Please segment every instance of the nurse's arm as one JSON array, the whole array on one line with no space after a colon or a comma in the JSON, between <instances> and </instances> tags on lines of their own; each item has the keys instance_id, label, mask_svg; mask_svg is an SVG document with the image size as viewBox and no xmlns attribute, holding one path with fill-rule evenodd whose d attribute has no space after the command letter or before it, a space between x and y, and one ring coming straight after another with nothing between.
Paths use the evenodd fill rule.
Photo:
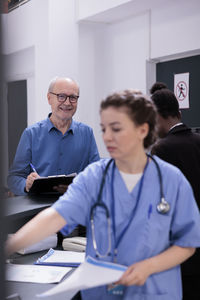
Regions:
<instances>
[{"instance_id":1,"label":"nurse's arm","mask_svg":"<svg viewBox=\"0 0 200 300\"><path fill-rule=\"evenodd\" d=\"M117 283L117 284L128 285L143 285L149 276L155 273L158 273L174 267L180 264L186 260L195 253L195 248L189 248L191 247L184 248L177 246L172 246L165 251L155 256L136 263L130 266L125 272L121 278Z\"/></svg>"},{"instance_id":2,"label":"nurse's arm","mask_svg":"<svg viewBox=\"0 0 200 300\"><path fill-rule=\"evenodd\" d=\"M44 210L37 215L17 231L12 237L7 240L5 247L5 251L6 257L13 253L26 247L36 243L45 238L59 231L62 227L66 225L66 220L53 208L51 207Z\"/></svg>"}]
</instances>

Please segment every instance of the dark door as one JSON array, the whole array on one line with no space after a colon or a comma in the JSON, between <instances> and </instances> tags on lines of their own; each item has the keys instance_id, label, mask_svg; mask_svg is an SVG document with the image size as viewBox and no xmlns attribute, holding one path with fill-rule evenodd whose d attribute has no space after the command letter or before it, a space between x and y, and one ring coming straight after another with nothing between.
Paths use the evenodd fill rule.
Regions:
<instances>
[{"instance_id":1,"label":"dark door","mask_svg":"<svg viewBox=\"0 0 200 300\"><path fill-rule=\"evenodd\" d=\"M14 158L17 146L21 135L23 131L27 126L27 84L26 80L22 80L18 81L8 82L8 95L7 99L8 103L8 146L9 164L9 168L12 163Z\"/></svg>"},{"instance_id":2,"label":"dark door","mask_svg":"<svg viewBox=\"0 0 200 300\"><path fill-rule=\"evenodd\" d=\"M200 55L193 56L159 63L156 64L156 80L161 82L165 82L170 90L174 91L174 74L184 73L189 72L189 98L190 108L181 110L182 115L182 119L188 126L193 127L200 127Z\"/></svg>"}]
</instances>

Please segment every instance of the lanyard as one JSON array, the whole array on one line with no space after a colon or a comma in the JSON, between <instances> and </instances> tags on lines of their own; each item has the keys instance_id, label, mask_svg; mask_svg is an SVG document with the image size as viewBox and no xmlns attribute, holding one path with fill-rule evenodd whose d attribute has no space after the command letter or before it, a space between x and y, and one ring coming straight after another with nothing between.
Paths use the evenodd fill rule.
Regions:
<instances>
[{"instance_id":1,"label":"lanyard","mask_svg":"<svg viewBox=\"0 0 200 300\"><path fill-rule=\"evenodd\" d=\"M135 210L136 209L140 198L143 185L145 171L146 171L149 161L149 157L147 157L147 161L144 169L143 174L140 180L139 187L136 199L136 205L134 209L133 208L132 213L127 224L119 236L117 240L116 235L116 230L115 211L115 207L114 188L114 177L115 165L115 161L113 164L111 179L111 207L113 231L114 243L114 251L113 260L116 261L117 252L118 246L122 239L122 238L129 227L133 218Z\"/></svg>"}]
</instances>

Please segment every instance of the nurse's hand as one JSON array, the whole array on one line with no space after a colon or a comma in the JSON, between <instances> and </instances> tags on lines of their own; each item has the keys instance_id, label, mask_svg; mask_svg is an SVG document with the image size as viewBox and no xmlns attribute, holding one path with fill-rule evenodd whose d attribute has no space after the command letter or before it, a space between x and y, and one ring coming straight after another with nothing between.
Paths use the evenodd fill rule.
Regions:
<instances>
[{"instance_id":1,"label":"nurse's hand","mask_svg":"<svg viewBox=\"0 0 200 300\"><path fill-rule=\"evenodd\" d=\"M136 263L132 265L125 271L123 275L118 282L115 283L127 286L134 285L143 286L147 279L151 274L150 270L149 272L149 267L148 260L144 260Z\"/></svg>"},{"instance_id":2,"label":"nurse's hand","mask_svg":"<svg viewBox=\"0 0 200 300\"><path fill-rule=\"evenodd\" d=\"M125 271L123 275L117 283L117 284L128 285L126 286L133 285L143 285L147 279L151 274L158 273L169 269L181 264L187 259L193 255L195 251L195 248L187 247L181 247L174 245L169 248L161 253L155 256L142 261L136 263L132 265Z\"/></svg>"},{"instance_id":3,"label":"nurse's hand","mask_svg":"<svg viewBox=\"0 0 200 300\"><path fill-rule=\"evenodd\" d=\"M35 172L33 172L29 174L26 180L26 186L25 188L28 193L30 189L33 184L33 183L35 179L41 177Z\"/></svg>"}]
</instances>

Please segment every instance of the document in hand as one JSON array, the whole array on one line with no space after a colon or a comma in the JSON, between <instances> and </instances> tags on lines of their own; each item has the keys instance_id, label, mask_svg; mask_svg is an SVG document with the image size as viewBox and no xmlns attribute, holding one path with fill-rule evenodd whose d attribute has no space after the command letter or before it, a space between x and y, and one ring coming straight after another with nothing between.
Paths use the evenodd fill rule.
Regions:
<instances>
[{"instance_id":1,"label":"document in hand","mask_svg":"<svg viewBox=\"0 0 200 300\"><path fill-rule=\"evenodd\" d=\"M80 265L68 278L59 284L55 287L37 296L40 297L45 297L49 296L63 292L67 292L65 300L69 300L80 290L86 289L103 285L110 284L119 280L122 275L127 268L127 267L122 265L106 262L99 261L88 256L85 261L85 262Z\"/></svg>"},{"instance_id":2,"label":"document in hand","mask_svg":"<svg viewBox=\"0 0 200 300\"><path fill-rule=\"evenodd\" d=\"M64 251L60 250L55 250L51 248L47 253L36 261L35 264L40 265L58 266L67 267L77 267L83 262L84 262L85 257L85 253L83 252Z\"/></svg>"},{"instance_id":3,"label":"document in hand","mask_svg":"<svg viewBox=\"0 0 200 300\"><path fill-rule=\"evenodd\" d=\"M31 188L30 189L29 194L38 194L53 193L57 193L53 188L54 186L63 185L67 185L71 184L74 178L77 174L75 173L71 173L73 174L64 175L60 175L44 177L40 177L35 179Z\"/></svg>"}]
</instances>

